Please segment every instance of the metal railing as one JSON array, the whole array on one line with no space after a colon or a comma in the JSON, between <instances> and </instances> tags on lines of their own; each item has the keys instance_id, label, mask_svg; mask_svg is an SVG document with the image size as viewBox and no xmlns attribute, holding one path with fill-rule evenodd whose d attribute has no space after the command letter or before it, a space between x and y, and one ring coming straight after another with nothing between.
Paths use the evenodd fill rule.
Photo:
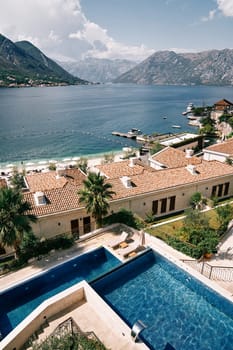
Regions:
<instances>
[{"instance_id":1,"label":"metal railing","mask_svg":"<svg viewBox=\"0 0 233 350\"><path fill-rule=\"evenodd\" d=\"M233 281L233 267L227 266L220 266L212 265L205 261L199 261L195 260L183 259L183 262L188 264L189 265L193 268L197 270L203 275L212 280L231 282Z\"/></svg>"}]
</instances>

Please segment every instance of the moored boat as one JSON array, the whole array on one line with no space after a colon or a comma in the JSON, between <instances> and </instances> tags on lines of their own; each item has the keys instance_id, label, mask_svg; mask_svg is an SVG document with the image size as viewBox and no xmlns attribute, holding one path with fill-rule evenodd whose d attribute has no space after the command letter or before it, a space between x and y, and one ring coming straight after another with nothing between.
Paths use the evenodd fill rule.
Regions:
<instances>
[{"instance_id":1,"label":"moored boat","mask_svg":"<svg viewBox=\"0 0 233 350\"><path fill-rule=\"evenodd\" d=\"M181 128L181 126L179 125L172 125L172 128Z\"/></svg>"},{"instance_id":2,"label":"moored boat","mask_svg":"<svg viewBox=\"0 0 233 350\"><path fill-rule=\"evenodd\" d=\"M136 128L133 128L129 130L128 133L130 135L137 136L142 134L141 130Z\"/></svg>"}]
</instances>

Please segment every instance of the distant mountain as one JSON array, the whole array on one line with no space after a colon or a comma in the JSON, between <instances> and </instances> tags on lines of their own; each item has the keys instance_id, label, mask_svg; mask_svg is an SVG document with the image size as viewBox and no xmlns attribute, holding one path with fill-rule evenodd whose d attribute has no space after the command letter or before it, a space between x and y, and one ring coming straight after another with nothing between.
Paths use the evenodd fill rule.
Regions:
<instances>
[{"instance_id":1,"label":"distant mountain","mask_svg":"<svg viewBox=\"0 0 233 350\"><path fill-rule=\"evenodd\" d=\"M58 62L63 67L70 73L81 78L89 81L102 83L111 82L120 75L134 67L137 63L129 60L117 59L112 60L108 59L87 58L87 59L74 62Z\"/></svg>"},{"instance_id":2,"label":"distant mountain","mask_svg":"<svg viewBox=\"0 0 233 350\"><path fill-rule=\"evenodd\" d=\"M13 86L25 86L48 85L60 85L81 84L85 84L88 82L73 76L44 54L37 48L29 42L23 41L15 43L0 34L0 86L12 87Z\"/></svg>"},{"instance_id":3,"label":"distant mountain","mask_svg":"<svg viewBox=\"0 0 233 350\"><path fill-rule=\"evenodd\" d=\"M178 54L172 51L161 51L155 53L139 64L127 72L119 76L114 82L119 83L153 84L162 85L233 85L233 50L229 49L222 50L214 50L195 53L182 53Z\"/></svg>"}]
</instances>

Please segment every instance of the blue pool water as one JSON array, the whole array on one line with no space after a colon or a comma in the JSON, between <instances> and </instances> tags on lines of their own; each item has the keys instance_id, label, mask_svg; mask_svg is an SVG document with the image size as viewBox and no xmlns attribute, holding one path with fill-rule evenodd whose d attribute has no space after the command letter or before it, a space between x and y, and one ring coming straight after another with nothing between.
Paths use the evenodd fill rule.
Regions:
<instances>
[{"instance_id":1,"label":"blue pool water","mask_svg":"<svg viewBox=\"0 0 233 350\"><path fill-rule=\"evenodd\" d=\"M233 350L233 304L213 291L167 260L151 250L148 252L92 283L92 286L104 299L125 321L131 328L138 319L148 326L141 334L141 338L151 349L164 350L168 344L177 350Z\"/></svg>"},{"instance_id":2,"label":"blue pool water","mask_svg":"<svg viewBox=\"0 0 233 350\"><path fill-rule=\"evenodd\" d=\"M3 337L4 337L13 329L40 304L45 300L74 285L82 280L86 280L88 282L100 276L122 263L106 250L103 247L72 259L56 267L52 268L36 277L28 280L18 285L0 293L0 331Z\"/></svg>"}]
</instances>

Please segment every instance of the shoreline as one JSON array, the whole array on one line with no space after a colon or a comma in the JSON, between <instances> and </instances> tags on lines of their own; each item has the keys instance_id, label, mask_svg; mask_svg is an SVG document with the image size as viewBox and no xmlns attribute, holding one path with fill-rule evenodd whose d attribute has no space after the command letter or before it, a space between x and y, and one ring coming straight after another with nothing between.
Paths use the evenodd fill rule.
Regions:
<instances>
[{"instance_id":1,"label":"shoreline","mask_svg":"<svg viewBox=\"0 0 233 350\"><path fill-rule=\"evenodd\" d=\"M74 166L76 162L82 158L87 159L88 164L88 168L90 168L101 163L104 159L104 155L111 155L112 153L114 159L113 162L121 161L121 158L124 154L124 148L118 151L108 151L103 153L91 154L85 155L60 158L46 159L41 159L33 160L35 159L24 161L13 162L0 163L0 177L2 172L6 174L12 173L13 169L17 168L19 172L24 170L28 171L39 170L43 170L48 169L49 164L52 164L64 166Z\"/></svg>"}]
</instances>

